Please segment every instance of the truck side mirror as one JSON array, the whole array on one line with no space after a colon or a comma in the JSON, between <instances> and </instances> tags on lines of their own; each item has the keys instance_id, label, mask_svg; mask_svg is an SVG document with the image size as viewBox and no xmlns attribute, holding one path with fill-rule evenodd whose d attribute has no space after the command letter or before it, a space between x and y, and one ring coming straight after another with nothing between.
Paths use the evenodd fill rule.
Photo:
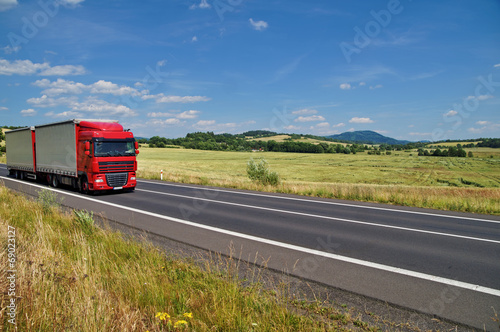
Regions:
<instances>
[{"instance_id":1,"label":"truck side mirror","mask_svg":"<svg viewBox=\"0 0 500 332\"><path fill-rule=\"evenodd\" d=\"M137 141L134 142L135 148L136 149L140 148L139 147L139 145Z\"/></svg>"},{"instance_id":2,"label":"truck side mirror","mask_svg":"<svg viewBox=\"0 0 500 332\"><path fill-rule=\"evenodd\" d=\"M85 143L85 155L89 156L90 154L90 143L91 142L87 141Z\"/></svg>"}]
</instances>

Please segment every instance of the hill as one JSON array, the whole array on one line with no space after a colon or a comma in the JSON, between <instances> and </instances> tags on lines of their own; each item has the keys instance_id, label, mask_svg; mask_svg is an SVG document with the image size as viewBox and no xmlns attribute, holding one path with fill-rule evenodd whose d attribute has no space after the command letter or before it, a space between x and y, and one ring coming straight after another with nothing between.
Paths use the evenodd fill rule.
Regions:
<instances>
[{"instance_id":1,"label":"hill","mask_svg":"<svg viewBox=\"0 0 500 332\"><path fill-rule=\"evenodd\" d=\"M341 134L328 136L326 137L338 140L347 141L366 144L379 144L400 145L404 145L412 142L404 140L399 140L382 135L373 131L354 131L352 132L345 132Z\"/></svg>"}]
</instances>

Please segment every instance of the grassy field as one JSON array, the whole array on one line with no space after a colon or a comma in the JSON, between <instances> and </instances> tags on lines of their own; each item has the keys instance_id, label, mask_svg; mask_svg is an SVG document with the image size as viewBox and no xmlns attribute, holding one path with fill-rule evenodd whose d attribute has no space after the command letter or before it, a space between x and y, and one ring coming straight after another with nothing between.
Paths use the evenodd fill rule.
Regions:
<instances>
[{"instance_id":1,"label":"grassy field","mask_svg":"<svg viewBox=\"0 0 500 332\"><path fill-rule=\"evenodd\" d=\"M41 192L42 199L35 202L13 193L0 184L0 243L3 248L0 252L0 286L4 290L0 294L0 331L7 331L176 331L296 331L357 330L374 331L381 330L363 320L361 316L351 316L352 310L344 305L290 298L285 282L262 288L259 271L255 273L252 280L240 280L237 275L240 262L236 259L216 257L209 260L196 262L167 255L146 241L138 242L106 227L100 228L94 226L92 216L86 212L64 213L56 207L55 196L48 191ZM8 270L15 270L15 280L11 284L12 273ZM14 300L15 309L8 308Z\"/></svg>"},{"instance_id":2,"label":"grassy field","mask_svg":"<svg viewBox=\"0 0 500 332\"><path fill-rule=\"evenodd\" d=\"M474 153L482 152L486 155L493 155L493 158L466 158L420 157L414 152L395 152L391 155L343 154L317 154L229 152L205 151L198 150L142 148L138 158L138 177L160 179L160 170L164 170L164 179L177 182L191 183L257 190L280 192L323 197L387 203L402 205L481 213L500 214L500 153L495 149L484 148L474 149ZM249 180L246 173L246 164L250 158L265 158L273 171L278 172L282 179L282 184L276 187L262 186Z\"/></svg>"},{"instance_id":3,"label":"grassy field","mask_svg":"<svg viewBox=\"0 0 500 332\"><path fill-rule=\"evenodd\" d=\"M289 135L275 135L275 136L256 138L247 138L248 140L263 141L268 141L273 140L277 142L284 142L290 139L292 137ZM324 143L330 143L332 142L323 141L305 137L301 137L300 139L294 139L291 141L296 142L302 142L315 144ZM334 144L339 144L345 146L349 144L345 143L339 143L335 142Z\"/></svg>"}]
</instances>

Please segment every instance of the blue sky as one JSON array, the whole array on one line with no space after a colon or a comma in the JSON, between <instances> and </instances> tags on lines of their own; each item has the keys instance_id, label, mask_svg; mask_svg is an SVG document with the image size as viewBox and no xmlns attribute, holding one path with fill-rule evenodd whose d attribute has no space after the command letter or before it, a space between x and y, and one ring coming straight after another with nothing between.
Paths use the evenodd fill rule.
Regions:
<instances>
[{"instance_id":1,"label":"blue sky","mask_svg":"<svg viewBox=\"0 0 500 332\"><path fill-rule=\"evenodd\" d=\"M0 125L33 125L75 118L117 119L137 136L181 137L190 132L203 131L238 133L255 129L266 129L280 132L330 135L352 130L372 130L391 137L416 141L500 136L500 1L422 0L348 1L200 0L141 1L43 0L36 1L0 0Z\"/></svg>"}]
</instances>

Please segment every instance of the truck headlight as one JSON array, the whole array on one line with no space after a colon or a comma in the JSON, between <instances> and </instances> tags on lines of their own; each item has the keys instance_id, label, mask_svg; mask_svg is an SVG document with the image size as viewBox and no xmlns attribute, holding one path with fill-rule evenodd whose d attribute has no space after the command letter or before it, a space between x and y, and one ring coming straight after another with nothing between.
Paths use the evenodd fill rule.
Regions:
<instances>
[{"instance_id":1,"label":"truck headlight","mask_svg":"<svg viewBox=\"0 0 500 332\"><path fill-rule=\"evenodd\" d=\"M95 183L103 183L104 181L104 179L97 179L96 178Z\"/></svg>"},{"instance_id":2,"label":"truck headlight","mask_svg":"<svg viewBox=\"0 0 500 332\"><path fill-rule=\"evenodd\" d=\"M132 181L135 181L137 179L135 178L137 177L134 176L130 177L131 182Z\"/></svg>"}]
</instances>

